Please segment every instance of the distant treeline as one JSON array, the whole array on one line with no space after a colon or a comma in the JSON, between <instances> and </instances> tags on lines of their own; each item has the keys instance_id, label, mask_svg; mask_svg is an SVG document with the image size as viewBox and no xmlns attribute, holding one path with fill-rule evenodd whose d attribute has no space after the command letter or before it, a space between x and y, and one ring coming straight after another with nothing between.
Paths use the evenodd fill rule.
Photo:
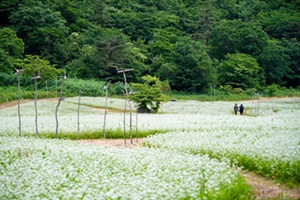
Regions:
<instances>
[{"instance_id":1,"label":"distant treeline","mask_svg":"<svg viewBox=\"0 0 300 200\"><path fill-rule=\"evenodd\" d=\"M123 80L122 74L118 74L117 69L135 69L126 75L128 82L141 82L141 76L148 74L169 82L172 90L198 94L203 93L211 88L230 88L237 90L247 90L252 89L259 91L269 86L292 88L299 88L300 81L300 2L296 0L265 1L257 0L202 0L198 1L190 0L86 0L1 0L0 5L0 69L2 73L13 74L15 68L24 69L24 74L34 76L39 70L43 75L43 82L53 80L53 74L59 71L66 71L69 78L100 80L104 82L116 83ZM45 72L45 65L56 70ZM12 84L7 82L5 86Z\"/></svg>"}]
</instances>

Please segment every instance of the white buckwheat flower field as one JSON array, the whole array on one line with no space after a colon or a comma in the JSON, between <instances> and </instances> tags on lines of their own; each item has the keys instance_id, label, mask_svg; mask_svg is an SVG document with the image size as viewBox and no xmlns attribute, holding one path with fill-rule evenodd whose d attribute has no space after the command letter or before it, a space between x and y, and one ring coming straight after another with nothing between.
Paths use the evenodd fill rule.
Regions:
<instances>
[{"instance_id":1,"label":"white buckwheat flower field","mask_svg":"<svg viewBox=\"0 0 300 200\"><path fill-rule=\"evenodd\" d=\"M219 101L215 102L181 101L163 103L157 114L140 114L132 113L132 129L141 132L155 130L155 134L150 135L143 139L144 143L141 147L127 148L118 148L87 144L65 139L50 139L46 137L50 134L54 134L56 126L55 113L57 101L41 100L37 101L38 118L37 122L40 138L36 137L36 131L34 101L21 104L21 118L22 136L19 135L18 105L0 109L0 199L251 199L250 188L239 173L241 169L253 171L267 177L288 183L300 184L300 98L253 101L232 102ZM105 98L95 97L82 97L80 109L80 131L103 133ZM72 97L62 102L58 112L59 128L59 134L66 133L77 136L78 124L78 97ZM106 130L124 130L124 100L110 98L108 104L109 109L106 118ZM245 108L244 116L232 114L234 103L243 104ZM127 132L130 125L128 108L127 104L125 123ZM111 137L107 132L107 138Z\"/></svg>"}]
</instances>

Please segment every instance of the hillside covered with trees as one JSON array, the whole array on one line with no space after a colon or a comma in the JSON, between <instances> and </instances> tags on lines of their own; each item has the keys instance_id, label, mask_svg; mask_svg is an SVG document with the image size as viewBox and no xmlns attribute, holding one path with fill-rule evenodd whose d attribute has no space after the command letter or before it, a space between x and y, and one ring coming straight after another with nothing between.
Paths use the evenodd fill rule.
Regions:
<instances>
[{"instance_id":1,"label":"hillside covered with trees","mask_svg":"<svg viewBox=\"0 0 300 200\"><path fill-rule=\"evenodd\" d=\"M169 83L173 90L191 93L200 93L211 87L221 87L239 88L243 90L268 86L275 84L281 87L296 88L300 86L300 0L294 0L178 0L3 0L0 3L0 65L1 73L13 74L16 67L20 68L38 61L55 69L62 69L67 71L68 77L116 82L121 81L123 77L117 74L116 65L121 69L134 68L132 72L127 75L128 82L140 82L143 75L149 74Z\"/></svg>"}]
</instances>

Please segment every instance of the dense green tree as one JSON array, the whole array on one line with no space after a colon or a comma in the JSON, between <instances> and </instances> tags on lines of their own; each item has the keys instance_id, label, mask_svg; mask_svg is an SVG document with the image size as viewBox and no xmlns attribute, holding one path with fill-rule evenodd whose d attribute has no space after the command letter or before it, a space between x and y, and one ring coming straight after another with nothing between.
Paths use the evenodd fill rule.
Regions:
<instances>
[{"instance_id":1,"label":"dense green tree","mask_svg":"<svg viewBox=\"0 0 300 200\"><path fill-rule=\"evenodd\" d=\"M65 25L66 22L59 12L55 12L51 10L48 6L39 1L25 0L19 6L17 10L12 13L10 17L11 27L16 31L18 36L24 40L25 44L25 54L31 54L40 55L47 59L51 62L57 64L64 64L66 57L66 53L63 48L66 42L66 38L68 31Z\"/></svg>"},{"instance_id":2,"label":"dense green tree","mask_svg":"<svg viewBox=\"0 0 300 200\"><path fill-rule=\"evenodd\" d=\"M260 68L255 58L245 54L241 54L237 53L238 54L227 54L224 61L221 62L218 66L219 76L218 80L218 84L231 86L233 88L239 88L243 89L252 88L256 88L260 86L260 81L263 80L260 74Z\"/></svg>"},{"instance_id":3,"label":"dense green tree","mask_svg":"<svg viewBox=\"0 0 300 200\"><path fill-rule=\"evenodd\" d=\"M154 20L152 15L147 13L136 13L132 12L128 13L124 12L118 12L113 15L112 16L112 22L110 23L113 23L115 28L117 28L122 29L123 33L129 36L132 40L143 39L147 42L152 39L153 35L153 31L152 29L154 25Z\"/></svg>"},{"instance_id":4,"label":"dense green tree","mask_svg":"<svg viewBox=\"0 0 300 200\"><path fill-rule=\"evenodd\" d=\"M289 56L289 67L291 70L286 77L283 78L286 83L286 85L284 86L299 87L300 85L300 42L295 39L290 40L283 39L282 42L283 46L288 50L286 52Z\"/></svg>"},{"instance_id":5,"label":"dense green tree","mask_svg":"<svg viewBox=\"0 0 300 200\"><path fill-rule=\"evenodd\" d=\"M161 55L165 57L166 58L170 57L173 47L178 38L180 38L170 31L160 29L156 29L154 33L153 41L152 39L148 44L148 49L151 54L153 57Z\"/></svg>"},{"instance_id":6,"label":"dense green tree","mask_svg":"<svg viewBox=\"0 0 300 200\"><path fill-rule=\"evenodd\" d=\"M48 0L47 5L49 5L49 8L55 12L59 12L66 22L65 24L70 30L70 32L79 32L86 29L90 26L91 22L87 19L92 18L89 16L93 16L93 10L96 9L100 9L100 7L96 5L97 1L93 1L93 5L90 1L68 0L52 0L50 1Z\"/></svg>"},{"instance_id":7,"label":"dense green tree","mask_svg":"<svg viewBox=\"0 0 300 200\"><path fill-rule=\"evenodd\" d=\"M188 33L190 33L193 39L198 40L205 41L206 46L208 46L210 37L212 23L218 20L220 16L220 12L217 10L216 5L216 1L212 0L207 0L203 1L199 1L193 5L198 5L189 8L189 12L190 12L192 16L190 20L188 17L185 21L185 24L188 28Z\"/></svg>"},{"instance_id":8,"label":"dense green tree","mask_svg":"<svg viewBox=\"0 0 300 200\"><path fill-rule=\"evenodd\" d=\"M224 56L228 54L241 53L247 54L257 58L261 54L262 50L267 44L268 36L256 23L252 22L243 22L240 20L223 20L217 23L212 31L211 36L211 42L210 46L211 46L210 52L211 56L220 60L224 58Z\"/></svg>"},{"instance_id":9,"label":"dense green tree","mask_svg":"<svg viewBox=\"0 0 300 200\"><path fill-rule=\"evenodd\" d=\"M16 32L11 29L7 28L4 28L0 29L0 48L5 51L8 55L16 58L20 58L23 56L24 52L24 41L23 43L22 39L18 38Z\"/></svg>"},{"instance_id":10,"label":"dense green tree","mask_svg":"<svg viewBox=\"0 0 300 200\"><path fill-rule=\"evenodd\" d=\"M72 77L76 77L86 79L96 78L97 79L99 78L99 74L98 69L100 64L99 62L100 56L97 52L97 49L95 43L101 38L103 30L94 26L83 32L74 32L69 36L69 40L68 44L70 44L66 47L69 51L71 60L67 63L66 68L69 72L68 74Z\"/></svg>"},{"instance_id":11,"label":"dense green tree","mask_svg":"<svg viewBox=\"0 0 300 200\"><path fill-rule=\"evenodd\" d=\"M132 83L131 85L134 91L134 94L130 95L130 100L138 104L138 108L139 112L151 112L156 113L160 107L160 103L166 100L166 96L163 93L163 89L162 91L163 86L162 82L157 77L153 77L149 75L147 75L142 77L143 81L143 83Z\"/></svg>"},{"instance_id":12,"label":"dense green tree","mask_svg":"<svg viewBox=\"0 0 300 200\"><path fill-rule=\"evenodd\" d=\"M300 40L300 14L299 10L295 9L281 7L280 9L272 11L264 12L259 15L259 18L260 22L263 26L263 28L271 37L279 39L284 38L289 39L296 38L299 42Z\"/></svg>"},{"instance_id":13,"label":"dense green tree","mask_svg":"<svg viewBox=\"0 0 300 200\"><path fill-rule=\"evenodd\" d=\"M14 65L16 61L13 57L9 56L4 50L0 48L0 68L1 72L8 73L12 73L14 70Z\"/></svg>"},{"instance_id":14,"label":"dense green tree","mask_svg":"<svg viewBox=\"0 0 300 200\"><path fill-rule=\"evenodd\" d=\"M14 70L14 66L18 59L21 59L24 53L24 45L23 41L19 38L17 37L16 32L8 28L4 28L0 29L0 66L1 72L12 73Z\"/></svg>"},{"instance_id":15,"label":"dense green tree","mask_svg":"<svg viewBox=\"0 0 300 200\"><path fill-rule=\"evenodd\" d=\"M147 71L149 67L145 66L144 61L146 57L142 51L138 46L143 46L138 42L132 42L120 31L116 29L104 29L96 27L83 33L73 33L69 40L73 42L69 48L74 56L74 59L68 63L67 68L71 73L72 76L83 78L94 78L109 81L122 81L123 77L118 74L116 67L120 69L132 68L135 70L128 75L128 80L138 80Z\"/></svg>"},{"instance_id":16,"label":"dense green tree","mask_svg":"<svg viewBox=\"0 0 300 200\"><path fill-rule=\"evenodd\" d=\"M25 56L25 57L19 64L21 67L25 76L29 76L34 77L38 75L42 76L40 80L53 80L58 74L62 74L63 71L61 70L57 70L55 67L55 65L51 65L49 61L43 59L38 56L28 55Z\"/></svg>"},{"instance_id":17,"label":"dense green tree","mask_svg":"<svg viewBox=\"0 0 300 200\"><path fill-rule=\"evenodd\" d=\"M18 6L21 1L22 0L1 0L0 3L0 27L9 25L9 17L12 11L14 11Z\"/></svg>"},{"instance_id":18,"label":"dense green tree","mask_svg":"<svg viewBox=\"0 0 300 200\"><path fill-rule=\"evenodd\" d=\"M110 19L110 17L108 9L106 9L106 5L103 0L94 0L93 3L90 4L91 9L93 12L90 17L91 22L97 25L99 25L103 26L108 25L108 23Z\"/></svg>"},{"instance_id":19,"label":"dense green tree","mask_svg":"<svg viewBox=\"0 0 300 200\"><path fill-rule=\"evenodd\" d=\"M290 42L286 39L280 40L273 39L268 41L268 45L264 49L259 60L259 62L263 68L266 80L266 84L269 85L275 83L281 86L287 86L287 83L296 87L299 83L299 73L300 69L299 66L299 62L300 44L294 40L294 42Z\"/></svg>"},{"instance_id":20,"label":"dense green tree","mask_svg":"<svg viewBox=\"0 0 300 200\"><path fill-rule=\"evenodd\" d=\"M116 66L120 68L127 68L127 67L130 62L129 58L130 56L129 48L128 44L129 40L125 35L116 30L107 30L107 32L102 35L96 42L95 44L97 49L97 54L99 54L99 67L96 73L99 74L99 77L104 79L105 80L118 80Z\"/></svg>"},{"instance_id":21,"label":"dense green tree","mask_svg":"<svg viewBox=\"0 0 300 200\"><path fill-rule=\"evenodd\" d=\"M21 59L24 54L35 55L49 61L51 65L56 64L58 68L68 69L68 75L75 77L87 79L92 78L104 80L122 81L123 77L117 73L116 66L120 69L135 69L128 74L128 82L139 82L144 74L154 75L163 80L168 80L173 89L197 93L204 91L209 85L214 85L216 80L215 63L223 63L227 55L245 54L256 59L260 66L261 71L265 76L267 86L275 83L281 86L294 87L299 86L299 68L300 8L299 0L275 0L271 1L251 0L203 0L199 1L185 0L178 1L168 0L46 0L1 0L0 5L0 29L9 28L15 31L17 38L10 30L3 31L10 34L1 37L4 41L0 41L0 66L2 71L9 73L13 70L16 59ZM24 41L24 53L22 49L20 41ZM249 85L246 81L241 86ZM265 78L260 76L262 83Z\"/></svg>"},{"instance_id":22,"label":"dense green tree","mask_svg":"<svg viewBox=\"0 0 300 200\"><path fill-rule=\"evenodd\" d=\"M267 9L267 3L263 1L259 0L224 0L220 5L221 10L225 19L233 20L238 19L242 20L243 21L249 21L255 17L261 10Z\"/></svg>"},{"instance_id":23,"label":"dense green tree","mask_svg":"<svg viewBox=\"0 0 300 200\"><path fill-rule=\"evenodd\" d=\"M212 62L209 56L206 51L206 47L200 42L194 41L189 38L185 38L177 43L172 54L172 61L176 66L175 70L175 74L174 80L169 80L172 89L189 92L196 93L201 92L206 89L211 82L213 78L213 71Z\"/></svg>"}]
</instances>

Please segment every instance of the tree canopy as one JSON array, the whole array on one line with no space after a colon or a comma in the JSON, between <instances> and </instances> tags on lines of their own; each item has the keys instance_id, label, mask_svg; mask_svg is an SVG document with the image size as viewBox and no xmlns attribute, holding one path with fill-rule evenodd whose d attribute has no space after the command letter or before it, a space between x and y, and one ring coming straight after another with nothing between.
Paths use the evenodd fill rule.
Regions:
<instances>
[{"instance_id":1,"label":"tree canopy","mask_svg":"<svg viewBox=\"0 0 300 200\"><path fill-rule=\"evenodd\" d=\"M134 72L128 75L128 82L141 82L144 75L150 74L164 81L168 81L173 90L183 91L193 93L200 93L208 89L211 85L239 87L245 89L252 87L261 87L275 84L286 87L299 87L300 81L300 2L295 0L273 1L249 0L201 0L197 1L185 0L181 1L165 0L130 0L126 1L104 0L83 1L79 0L2 0L0 4L0 67L2 72L13 73L14 66L21 60L28 60L28 55L36 56L45 61L56 69L67 69L68 75L75 78L92 79L116 82L122 81L122 77L117 75L116 66L123 69L134 68ZM231 68L235 69L233 75L236 79L229 79L228 74ZM245 66L245 70L241 70L241 66Z\"/></svg>"}]
</instances>

